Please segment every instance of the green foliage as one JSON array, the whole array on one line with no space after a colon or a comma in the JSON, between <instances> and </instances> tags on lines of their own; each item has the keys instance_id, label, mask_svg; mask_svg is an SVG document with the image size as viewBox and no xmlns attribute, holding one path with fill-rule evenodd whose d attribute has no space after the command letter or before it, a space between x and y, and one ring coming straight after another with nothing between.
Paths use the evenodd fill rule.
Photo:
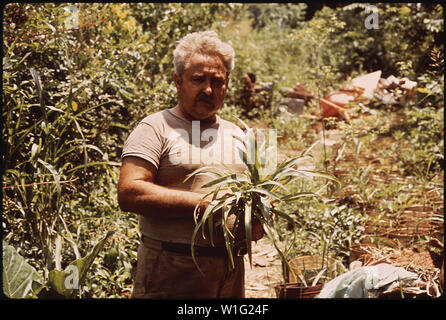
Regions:
<instances>
[{"instance_id":1,"label":"green foliage","mask_svg":"<svg viewBox=\"0 0 446 320\"><path fill-rule=\"evenodd\" d=\"M31 296L36 293L38 287L42 285L43 281L41 275L30 265L24 259L14 248L3 241L2 244L3 254L2 267L2 273L3 293L10 298L23 298Z\"/></svg>"},{"instance_id":2,"label":"green foliage","mask_svg":"<svg viewBox=\"0 0 446 320\"><path fill-rule=\"evenodd\" d=\"M14 248L3 241L3 250L4 250L2 275L3 285L3 291L6 296L12 298L34 298L38 297L43 298L73 298L77 292L82 292L81 287L85 280L87 272L95 259L104 246L107 239L115 232L110 232L95 245L91 253L84 257L71 262L64 271L56 269L50 271L45 284L42 276L30 265L24 259Z\"/></svg>"},{"instance_id":3,"label":"green foliage","mask_svg":"<svg viewBox=\"0 0 446 320\"><path fill-rule=\"evenodd\" d=\"M325 49L337 59L335 66L344 74L349 75L353 72L370 72L382 69L384 77L398 73L398 62L412 62L413 72L417 74L423 73L428 67L429 52L435 45L442 46L443 23L443 13L441 4L407 3L402 4L394 3L372 4L378 8L378 29L367 29L364 24L366 17L372 13L365 10L369 4L353 4L334 10L327 8L317 13L315 17L326 20L332 15L336 15L337 19L345 23L345 29L336 31L327 42Z\"/></svg>"},{"instance_id":4,"label":"green foliage","mask_svg":"<svg viewBox=\"0 0 446 320\"><path fill-rule=\"evenodd\" d=\"M21 249L25 257L34 267L47 273L55 267L57 240L60 236L71 245L58 253L64 261L77 258L92 247L98 231L111 222L108 217L116 216L119 209L116 198L116 189L121 148L129 132L145 115L172 105L176 101L175 90L171 78L173 73L172 52L175 42L188 32L210 27L215 16L229 8L226 4L116 4L86 3L76 4L78 28L68 23L73 16L64 3L26 4L11 3L5 7L3 30L3 86L2 105L4 153L2 153L4 230L5 240ZM137 231L133 218L121 219L126 228L136 229L129 239L122 239L132 254L124 256L132 260L136 254ZM128 233L118 233L125 238Z\"/></svg>"},{"instance_id":5,"label":"green foliage","mask_svg":"<svg viewBox=\"0 0 446 320\"><path fill-rule=\"evenodd\" d=\"M280 22L288 14L294 16L296 21L301 23L303 8L303 4L255 4L247 6L239 5L237 15L226 20L214 22L214 24L222 39L232 44L236 54L235 68L231 76L231 85L227 100L227 104L238 104L239 92L243 86L243 75L248 72L255 73L259 82L271 82L275 90L283 86L288 87L294 86L301 71L301 64L296 42L294 42L293 35L296 31L284 21ZM268 24L263 27L258 27L255 21L256 17ZM274 17L269 14L272 12L277 12ZM268 22L269 18L275 22Z\"/></svg>"},{"instance_id":6,"label":"green foliage","mask_svg":"<svg viewBox=\"0 0 446 320\"><path fill-rule=\"evenodd\" d=\"M56 27L60 28L63 12L62 6L53 4L37 5L25 5L11 4L6 8L5 20L14 19L13 13L17 6L22 6L23 13L28 15L23 25L11 24L23 37L12 38L15 34L7 29L4 50L5 62L3 85L8 89L3 94L3 135L5 143L5 152L3 156L4 182L8 186L4 194L7 238L15 245L37 247L31 256L40 267L50 269L54 266L53 250L57 234L67 231L71 233L69 229L72 219L76 217L78 211L70 205L70 197L74 191L89 193L97 182L90 178L96 174L105 174L114 164L109 159L109 155L116 157L116 147L106 146L97 135L100 112L111 105L110 99L87 99L94 81L99 75L94 64L86 71L85 64L76 53L82 50L81 30L76 36L69 32L56 33ZM27 230L25 237L20 242L19 233L12 230ZM116 142L112 135L109 138L111 142Z\"/></svg>"},{"instance_id":7,"label":"green foliage","mask_svg":"<svg viewBox=\"0 0 446 320\"><path fill-rule=\"evenodd\" d=\"M41 297L47 297L53 295L54 292L66 298L74 298L77 292L82 292L82 286L85 281L87 273L99 253L104 247L108 238L114 234L114 231L109 231L106 236L97 243L89 254L82 258L80 258L68 264L64 271L58 270L51 270L49 274L49 278L47 286L48 289L42 291Z\"/></svg>"},{"instance_id":8,"label":"green foliage","mask_svg":"<svg viewBox=\"0 0 446 320\"><path fill-rule=\"evenodd\" d=\"M344 263L349 255L349 249L352 244L359 243L363 235L364 228L363 225L366 219L360 210L328 201L317 201L317 199L306 199L291 203L283 202L278 205L278 209L292 217L296 224L296 234L288 223L281 223L277 227L281 236L280 240L290 247L288 254L288 259L298 256L310 255L315 256L324 256L329 257L339 260ZM311 181L302 181L294 185L291 191L299 193L303 190L321 188L321 186Z\"/></svg>"},{"instance_id":9,"label":"green foliage","mask_svg":"<svg viewBox=\"0 0 446 320\"><path fill-rule=\"evenodd\" d=\"M293 29L302 26L304 17L304 13L307 6L305 3L275 3L265 4L259 3L261 4L251 4L246 7L250 14L249 16L253 19L252 26L255 29L268 28L272 26L276 26L280 28Z\"/></svg>"},{"instance_id":10,"label":"green foliage","mask_svg":"<svg viewBox=\"0 0 446 320\"><path fill-rule=\"evenodd\" d=\"M393 136L407 144L407 143L414 147L410 150L401 150L399 156L400 160L403 165L406 172L409 175L414 173L419 176L424 176L428 177L433 174L444 168L444 108L436 109L429 107L419 108L415 107L407 112L407 128L403 130L398 130L393 133Z\"/></svg>"}]
</instances>

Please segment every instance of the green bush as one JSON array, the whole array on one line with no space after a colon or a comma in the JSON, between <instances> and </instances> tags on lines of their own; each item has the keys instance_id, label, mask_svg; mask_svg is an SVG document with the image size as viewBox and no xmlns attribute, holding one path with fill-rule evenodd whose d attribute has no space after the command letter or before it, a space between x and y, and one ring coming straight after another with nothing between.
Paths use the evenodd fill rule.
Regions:
<instances>
[{"instance_id":1,"label":"green bush","mask_svg":"<svg viewBox=\"0 0 446 320\"><path fill-rule=\"evenodd\" d=\"M329 50L336 60L335 66L346 76L357 72L372 72L378 70L383 70L383 78L392 74L398 76L398 62L410 62L412 66L412 76L424 73L428 67L429 54L435 45L443 49L443 9L440 4L410 3L378 3L373 5L378 8L378 29L367 29L364 23L370 12L365 11L369 4L353 4L334 10L326 7L322 10L316 13L315 18L320 18L326 20L334 13L338 20L345 22L345 28L334 32L326 44L325 50Z\"/></svg>"},{"instance_id":2,"label":"green bush","mask_svg":"<svg viewBox=\"0 0 446 320\"><path fill-rule=\"evenodd\" d=\"M281 204L278 209L294 217L297 227L297 232L288 254L290 257L310 255L315 256L327 256L338 260L346 265L348 264L349 250L351 245L359 243L364 234L364 225L366 218L359 209L337 204L333 202L307 199L303 201L299 201L295 203ZM279 232L282 236L282 241L289 244L293 232L287 229L288 225L284 224ZM308 190L318 190L321 186L316 183L310 184L306 183L306 186L296 184L292 192L298 192L302 189Z\"/></svg>"},{"instance_id":3,"label":"green bush","mask_svg":"<svg viewBox=\"0 0 446 320\"><path fill-rule=\"evenodd\" d=\"M14 247L19 248L29 263L40 270L50 270L54 268L56 238L60 235L70 244L63 249L64 262L90 250L99 231L106 231L111 228L119 231L114 236L131 254L123 254L127 270L136 253L137 227L133 216L116 219L120 211L115 196L122 145L130 131L145 115L173 105L176 99L175 88L171 80L173 74L172 51L176 41L188 32L208 28L219 13L230 8L225 4L118 4L84 3L76 4L77 16L67 9L69 5L60 3L28 4L10 3L4 9L3 84L2 133L5 149L2 154L4 237ZM97 271L104 266L93 264ZM93 290L95 295L105 295ZM119 221L121 225L114 225L114 221Z\"/></svg>"}]
</instances>

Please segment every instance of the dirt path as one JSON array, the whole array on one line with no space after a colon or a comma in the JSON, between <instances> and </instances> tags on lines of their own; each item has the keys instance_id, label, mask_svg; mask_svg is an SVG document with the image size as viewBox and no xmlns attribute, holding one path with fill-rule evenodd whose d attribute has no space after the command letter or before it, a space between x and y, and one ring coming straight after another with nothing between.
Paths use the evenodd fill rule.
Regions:
<instances>
[{"instance_id":1,"label":"dirt path","mask_svg":"<svg viewBox=\"0 0 446 320\"><path fill-rule=\"evenodd\" d=\"M280 259L274 247L267 238L263 238L252 245L252 269L249 262L248 256L245 256L245 292L246 298L276 298L274 285L282 281L281 268L281 264Z\"/></svg>"}]
</instances>

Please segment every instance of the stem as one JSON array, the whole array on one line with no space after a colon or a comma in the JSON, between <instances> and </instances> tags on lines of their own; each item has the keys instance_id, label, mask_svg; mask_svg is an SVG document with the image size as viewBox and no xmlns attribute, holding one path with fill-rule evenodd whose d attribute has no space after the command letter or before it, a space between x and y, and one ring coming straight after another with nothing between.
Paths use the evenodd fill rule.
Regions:
<instances>
[{"instance_id":1,"label":"stem","mask_svg":"<svg viewBox=\"0 0 446 320\"><path fill-rule=\"evenodd\" d=\"M324 168L327 173L327 163L326 159L327 159L326 145L325 141L326 137L325 128L325 121L322 115L321 98L320 87L320 82L317 82L318 94L318 102L321 116L322 116L322 125L323 141L324 159L323 164L324 162Z\"/></svg>"},{"instance_id":2,"label":"stem","mask_svg":"<svg viewBox=\"0 0 446 320\"><path fill-rule=\"evenodd\" d=\"M1 188L6 189L12 189L22 187L30 187L38 185L51 184L58 183L62 184L63 183L69 183L75 181L79 179L79 177L77 177L72 179L58 182L54 181L49 181L36 183L26 184L16 185L8 186L4 186Z\"/></svg>"}]
</instances>

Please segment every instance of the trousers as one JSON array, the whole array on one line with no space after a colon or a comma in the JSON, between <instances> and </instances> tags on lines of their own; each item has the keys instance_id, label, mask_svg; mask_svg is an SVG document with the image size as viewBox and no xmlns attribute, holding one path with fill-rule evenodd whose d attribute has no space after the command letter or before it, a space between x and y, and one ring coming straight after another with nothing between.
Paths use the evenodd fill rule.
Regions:
<instances>
[{"instance_id":1,"label":"trousers","mask_svg":"<svg viewBox=\"0 0 446 320\"><path fill-rule=\"evenodd\" d=\"M159 241L145 239L139 244L136 270L132 298L226 298L244 298L244 263L243 256L233 255L234 263L234 269L229 268L229 255L210 256L204 255L195 257L201 272L199 271L190 254L179 253L165 250Z\"/></svg>"}]
</instances>

